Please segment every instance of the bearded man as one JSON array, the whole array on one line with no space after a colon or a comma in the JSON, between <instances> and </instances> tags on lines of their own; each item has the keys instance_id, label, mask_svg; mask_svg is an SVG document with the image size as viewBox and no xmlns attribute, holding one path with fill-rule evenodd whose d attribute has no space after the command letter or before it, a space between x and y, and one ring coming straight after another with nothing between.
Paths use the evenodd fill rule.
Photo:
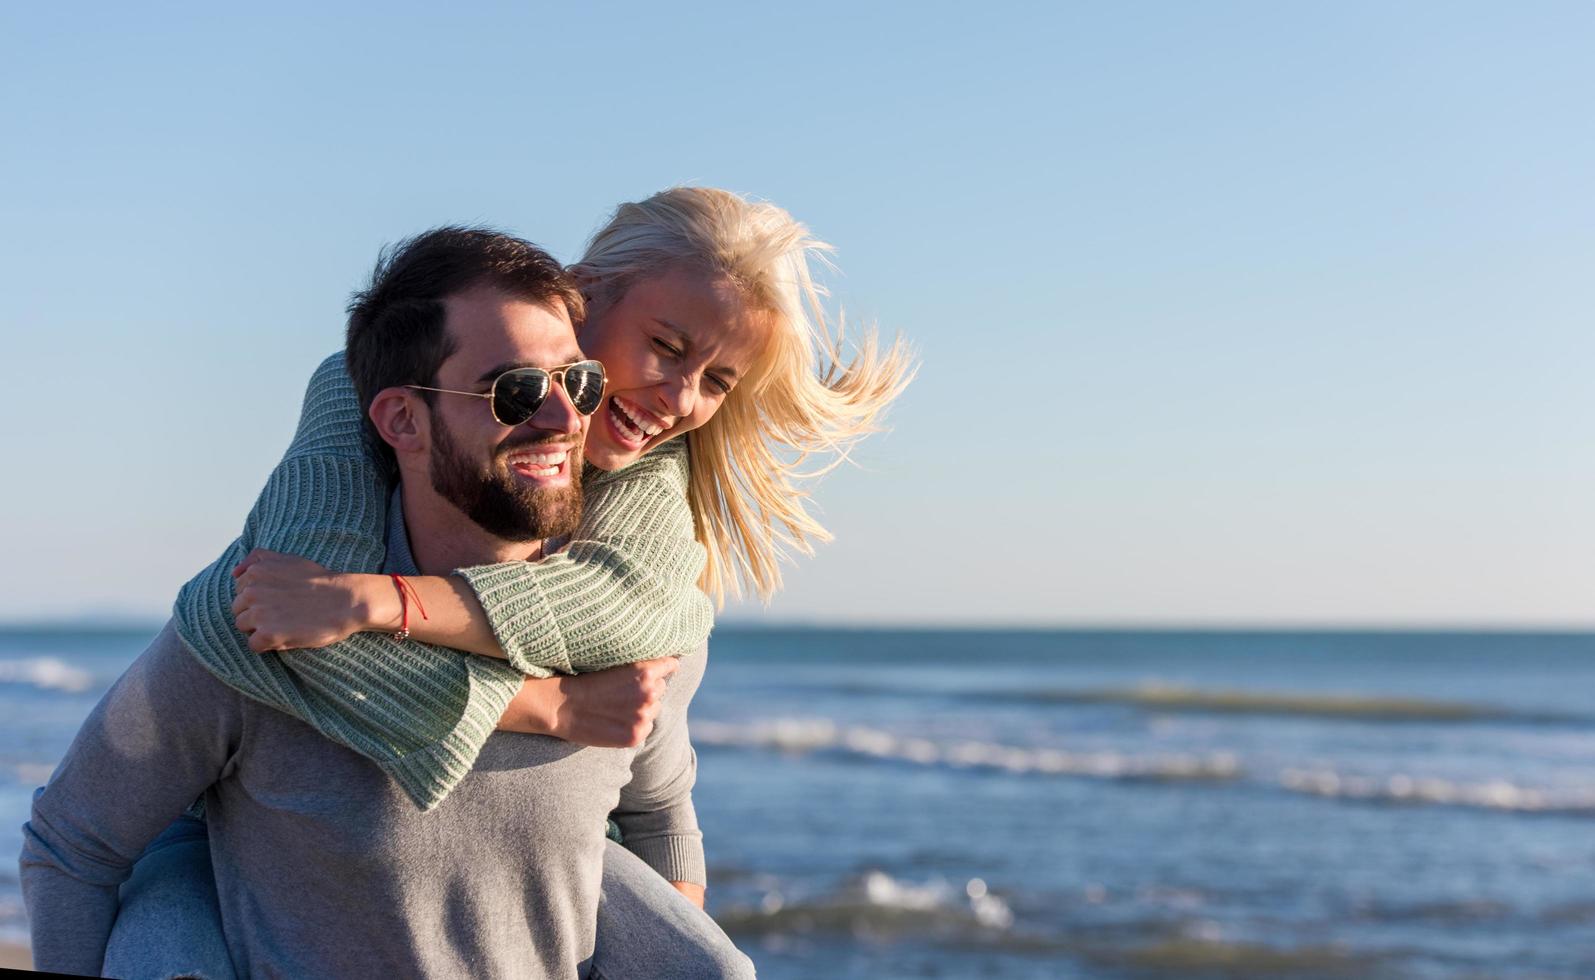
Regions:
<instances>
[{"instance_id":1,"label":"bearded man","mask_svg":"<svg viewBox=\"0 0 1595 980\"><path fill-rule=\"evenodd\" d=\"M652 733L640 749L593 749L550 737L504 733L489 736L470 773L435 807L424 811L373 762L220 680L186 649L170 624L97 705L47 786L38 792L25 834L22 873L38 969L99 975L121 902L120 890L142 853L196 799L203 801L223 954L240 976L580 976L592 968L600 893L610 903L605 820L630 785L679 786L681 798L658 801L658 812L690 814L691 752L685 738L685 709L702 673L703 656L689 657L652 707ZM573 330L582 297L554 260L526 242L488 231L446 228L411 240L384 260L351 314L347 364L376 436L390 449L399 481L389 506L388 568L402 592L404 575L445 575L455 568L541 558L545 539L571 532L580 514L580 449L588 422L561 373L584 361ZM725 937L702 933L708 954L690 975L752 975ZM525 382L542 389L526 417L502 421L494 387ZM626 854L641 873L635 896L655 891L697 915L645 864ZM633 903L637 935L647 935L646 917L659 900ZM641 949L643 963L670 961L670 951Z\"/></svg>"}]
</instances>

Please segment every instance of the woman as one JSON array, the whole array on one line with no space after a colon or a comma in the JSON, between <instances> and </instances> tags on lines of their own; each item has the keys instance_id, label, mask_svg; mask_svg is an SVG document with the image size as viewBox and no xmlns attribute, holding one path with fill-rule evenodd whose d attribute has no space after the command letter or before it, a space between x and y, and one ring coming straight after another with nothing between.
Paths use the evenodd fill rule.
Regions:
<instances>
[{"instance_id":1,"label":"woman","mask_svg":"<svg viewBox=\"0 0 1595 980\"><path fill-rule=\"evenodd\" d=\"M242 540L184 589L177 606L177 625L194 653L219 677L246 694L294 714L383 767L423 809L434 805L464 776L493 726L559 735L560 701L587 678L556 680L551 672L587 671L692 651L709 632L709 602L749 587L766 598L780 586L778 560L784 547L807 552L824 531L803 506L802 482L817 475L799 468L810 453L842 458L910 379L909 357L900 343L882 352L869 337L845 367L808 266L828 250L783 211L720 190L677 188L619 209L572 268L589 310L578 337L587 355L605 363L610 382L586 438L590 473L583 522L564 551L540 561L463 570L456 576L413 579L415 607L430 613L407 623L411 636L483 656L424 656L391 635L407 604L388 576L329 573L317 563L372 572L381 567L387 488L382 465L362 444L360 406L336 357L316 373L294 443L257 504ZM117 932L127 939L164 927L141 919L151 902L134 897L182 878L202 889L209 873L170 846L153 849L130 882ZM701 907L701 866L676 854L651 855L632 847ZM320 502L311 520L280 520L307 500ZM648 886L612 876L606 863L605 891ZM598 945L627 928L606 929L601 908ZM174 834L193 853L195 827ZM261 651L324 646L265 658ZM120 941L114 935L106 964L111 972Z\"/></svg>"}]
</instances>

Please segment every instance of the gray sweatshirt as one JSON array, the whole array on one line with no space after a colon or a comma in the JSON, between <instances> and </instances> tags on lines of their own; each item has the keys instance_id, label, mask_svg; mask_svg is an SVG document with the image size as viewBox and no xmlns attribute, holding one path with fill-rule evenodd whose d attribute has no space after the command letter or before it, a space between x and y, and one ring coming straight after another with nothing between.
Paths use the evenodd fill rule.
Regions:
<instances>
[{"instance_id":1,"label":"gray sweatshirt","mask_svg":"<svg viewBox=\"0 0 1595 980\"><path fill-rule=\"evenodd\" d=\"M498 733L490 737L471 772L437 808L423 813L374 764L287 715L248 699L218 681L190 655L170 624L96 706L47 786L38 791L24 837L21 871L37 969L97 975L117 908L117 891L145 846L198 797L204 798L227 945L241 977L366 977L389 976L572 977L593 950L606 817L613 809L630 848L668 879L703 882L702 847L690 798L696 767L686 730L686 708L702 677L705 656L683 657L650 738L640 750L583 747L548 737ZM389 536L394 571L415 573L401 523Z\"/></svg>"}]
</instances>

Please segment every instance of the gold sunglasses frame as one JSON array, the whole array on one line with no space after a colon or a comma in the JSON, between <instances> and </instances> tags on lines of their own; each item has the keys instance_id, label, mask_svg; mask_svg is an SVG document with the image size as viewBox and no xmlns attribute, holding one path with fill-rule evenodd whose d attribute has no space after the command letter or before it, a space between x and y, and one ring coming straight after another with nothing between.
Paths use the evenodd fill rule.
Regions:
<instances>
[{"instance_id":1,"label":"gold sunglasses frame","mask_svg":"<svg viewBox=\"0 0 1595 980\"><path fill-rule=\"evenodd\" d=\"M549 368L524 367L511 369L494 378L488 392L482 393L409 384L403 387L411 389L453 394L485 399L489 401L490 414L498 424L512 428L530 421L537 411L520 422L508 423L500 419L494 407L494 393L500 380L512 374L529 371L541 371L549 377L550 386L543 403L538 404L538 411L557 385L579 414L589 417L597 411L597 404L592 411L584 413L577 408L564 384L566 373L569 369L588 364L597 364L602 378L599 391L599 404L601 404L604 391L607 387L607 373L601 362L590 358Z\"/></svg>"}]
</instances>

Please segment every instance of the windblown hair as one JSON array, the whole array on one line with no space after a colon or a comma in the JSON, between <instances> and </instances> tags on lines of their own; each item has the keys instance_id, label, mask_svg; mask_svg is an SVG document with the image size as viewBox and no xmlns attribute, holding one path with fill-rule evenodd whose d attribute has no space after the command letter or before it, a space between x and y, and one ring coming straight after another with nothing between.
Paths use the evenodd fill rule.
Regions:
<instances>
[{"instance_id":1,"label":"windblown hair","mask_svg":"<svg viewBox=\"0 0 1595 980\"><path fill-rule=\"evenodd\" d=\"M489 285L515 298L554 308L563 305L574 325L580 325L586 312L583 297L572 279L551 255L527 241L485 228L440 227L390 246L381 252L367 289L355 294L348 308L345 362L363 408L368 408L379 391L401 385L436 385L436 372L456 348L446 332L444 299L480 285ZM386 460L392 461L391 449L371 431L367 419L368 432ZM431 405L432 392L421 393Z\"/></svg>"},{"instance_id":2,"label":"windblown hair","mask_svg":"<svg viewBox=\"0 0 1595 980\"><path fill-rule=\"evenodd\" d=\"M916 368L911 351L900 337L883 349L874 332L864 330L846 359L842 318L827 316L825 289L815 281L810 262L829 268L832 249L779 207L718 189L679 187L619 207L570 270L581 284L593 315L619 301L635 282L683 266L735 284L749 309L767 314L770 334L765 350L707 423L688 434L691 458L690 503L708 560L700 585L718 604L749 587L766 602L781 585L780 561L793 551L812 555L814 542L832 537L807 509L807 484L840 464L860 437L877 430L884 411L911 380Z\"/></svg>"}]
</instances>

